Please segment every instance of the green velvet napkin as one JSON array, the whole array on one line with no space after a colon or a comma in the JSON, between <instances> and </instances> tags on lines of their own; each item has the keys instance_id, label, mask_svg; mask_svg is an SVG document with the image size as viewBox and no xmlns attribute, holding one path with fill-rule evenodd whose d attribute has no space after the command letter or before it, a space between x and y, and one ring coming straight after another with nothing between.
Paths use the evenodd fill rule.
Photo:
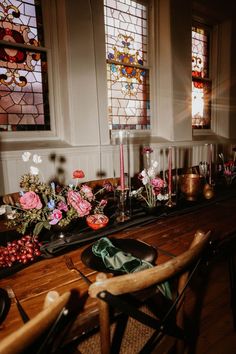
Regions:
<instances>
[{"instance_id":1,"label":"green velvet napkin","mask_svg":"<svg viewBox=\"0 0 236 354\"><path fill-rule=\"evenodd\" d=\"M113 245L111 241L107 237L103 237L94 243L92 247L92 251L94 255L101 258L104 264L108 269L113 270L117 270L124 273L132 273L147 269L154 267L152 264L144 260L135 257L131 254L123 251L117 247ZM171 299L172 298L170 289L168 281L163 283L157 286L160 291L161 291L163 295Z\"/></svg>"}]
</instances>

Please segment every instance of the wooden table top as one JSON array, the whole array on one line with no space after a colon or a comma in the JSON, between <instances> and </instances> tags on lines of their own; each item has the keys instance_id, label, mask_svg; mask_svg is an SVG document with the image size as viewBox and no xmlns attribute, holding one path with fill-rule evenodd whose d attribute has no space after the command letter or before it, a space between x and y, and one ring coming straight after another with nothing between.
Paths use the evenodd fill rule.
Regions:
<instances>
[{"instance_id":1,"label":"wooden table top","mask_svg":"<svg viewBox=\"0 0 236 354\"><path fill-rule=\"evenodd\" d=\"M197 229L201 229L205 232L211 230L214 239L220 241L231 239L236 232L235 213L236 195L226 200L222 200L207 204L197 210L191 211L177 215L171 215L158 219L147 225L137 226L132 227L112 235L113 237L138 239L152 245L158 249L158 256L157 263L162 263L169 259L168 253L178 255L187 249ZM9 286L13 288L19 300L29 316L31 318L37 314L42 308L47 291L56 290L61 294L66 291L74 288L78 289L82 298L81 301L86 300L83 311L74 325L72 335L80 335L86 329L93 325L93 319L96 323L98 311L95 300L88 298L87 293L88 285L75 273L67 269L62 255L54 258L47 259L37 262L18 272L12 275L0 280L0 287L3 288ZM0 328L0 340L18 328L23 325L15 304L12 304L10 311L6 319ZM86 245L75 250L66 253L71 256L76 266L93 282L97 273L83 264L80 258L82 251L89 245Z\"/></svg>"}]
</instances>

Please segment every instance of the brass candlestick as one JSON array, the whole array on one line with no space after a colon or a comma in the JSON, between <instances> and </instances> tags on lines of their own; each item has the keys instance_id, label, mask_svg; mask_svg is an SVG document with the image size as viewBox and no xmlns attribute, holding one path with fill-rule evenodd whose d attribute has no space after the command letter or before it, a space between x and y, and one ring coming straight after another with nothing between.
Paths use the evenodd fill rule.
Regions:
<instances>
[{"instance_id":1,"label":"brass candlestick","mask_svg":"<svg viewBox=\"0 0 236 354\"><path fill-rule=\"evenodd\" d=\"M175 205L176 207L176 203L172 200L172 195L170 194L168 199L165 205L170 208L174 207Z\"/></svg>"},{"instance_id":2,"label":"brass candlestick","mask_svg":"<svg viewBox=\"0 0 236 354\"><path fill-rule=\"evenodd\" d=\"M119 189L117 189L118 197L118 214L116 218L116 221L120 223L120 222L124 222L130 219L128 207L127 209L127 203L129 191L129 189L127 188L123 190Z\"/></svg>"}]
</instances>

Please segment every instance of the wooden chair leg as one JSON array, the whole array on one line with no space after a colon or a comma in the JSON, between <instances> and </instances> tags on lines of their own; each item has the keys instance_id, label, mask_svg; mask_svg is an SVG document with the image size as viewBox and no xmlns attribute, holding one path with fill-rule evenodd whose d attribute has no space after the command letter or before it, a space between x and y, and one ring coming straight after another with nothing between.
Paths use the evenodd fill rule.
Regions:
<instances>
[{"instance_id":1,"label":"wooden chair leg","mask_svg":"<svg viewBox=\"0 0 236 354\"><path fill-rule=\"evenodd\" d=\"M109 305L105 302L101 300L98 300L99 312L100 332L100 338L101 354L110 354L110 341L111 335L110 330L109 311Z\"/></svg>"},{"instance_id":2,"label":"wooden chair leg","mask_svg":"<svg viewBox=\"0 0 236 354\"><path fill-rule=\"evenodd\" d=\"M114 327L114 331L111 343L111 350L112 354L116 354L120 353L120 349L122 344L122 340L126 329L129 317L128 315L124 314L123 314L119 316Z\"/></svg>"},{"instance_id":3,"label":"wooden chair leg","mask_svg":"<svg viewBox=\"0 0 236 354\"><path fill-rule=\"evenodd\" d=\"M110 325L109 310L109 306L105 301L98 299L99 314L100 332L100 340L101 354L110 354L111 350L111 340ZM107 275L104 273L99 273L96 278L96 281L101 281L106 279ZM101 296L102 298L102 293Z\"/></svg>"},{"instance_id":4,"label":"wooden chair leg","mask_svg":"<svg viewBox=\"0 0 236 354\"><path fill-rule=\"evenodd\" d=\"M185 294L184 294L182 299L181 299L177 308L177 313L176 322L179 327L184 329L185 331L185 323L184 319L185 315ZM182 354L187 353L187 343L183 340L176 340L176 354ZM180 276L178 284L178 293L181 294L186 284L188 277L188 273L185 273L181 276Z\"/></svg>"},{"instance_id":5,"label":"wooden chair leg","mask_svg":"<svg viewBox=\"0 0 236 354\"><path fill-rule=\"evenodd\" d=\"M232 311L233 321L234 330L236 331L236 290L236 271L235 260L234 251L233 253L229 255L229 261L228 259L229 269L230 287L230 299L231 307Z\"/></svg>"}]
</instances>

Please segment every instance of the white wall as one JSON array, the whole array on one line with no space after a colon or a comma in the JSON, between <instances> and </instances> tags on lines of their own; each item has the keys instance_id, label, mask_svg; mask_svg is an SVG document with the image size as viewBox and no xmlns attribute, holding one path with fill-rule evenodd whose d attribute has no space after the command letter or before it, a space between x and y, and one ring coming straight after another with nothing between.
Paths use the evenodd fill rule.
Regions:
<instances>
[{"instance_id":1,"label":"white wall","mask_svg":"<svg viewBox=\"0 0 236 354\"><path fill-rule=\"evenodd\" d=\"M60 177L57 172L58 167L61 167L64 171L62 182L68 183L73 183L72 174L75 169L82 169L85 174L85 178L80 181L82 182L99 179L102 171L103 178L119 177L120 173L119 156L119 145L113 141L113 145L98 147L99 146L74 147L47 149L29 150L32 154L37 153L42 157L43 163L36 166L40 169L40 176L41 180L48 181L55 177ZM11 153L2 151L1 156L2 176L0 186L0 195L18 191L21 176L29 171L30 166L35 164L31 162L26 163L22 161L22 151L12 151ZM173 159L173 168L185 167L185 168L198 165L200 161L209 161L209 145L200 143L192 145L178 144L174 146ZM134 144L130 143L129 146L125 143L125 172L132 177L143 169L141 149L147 144ZM168 169L168 143L156 144L150 144L154 151L150 158L159 162L159 172ZM224 144L217 144L213 143L213 162L218 160L218 153L222 152L226 154L225 156L232 156L232 148ZM57 158L55 163L50 160L50 153L55 153ZM66 160L63 164L58 161L61 156Z\"/></svg>"}]
</instances>

